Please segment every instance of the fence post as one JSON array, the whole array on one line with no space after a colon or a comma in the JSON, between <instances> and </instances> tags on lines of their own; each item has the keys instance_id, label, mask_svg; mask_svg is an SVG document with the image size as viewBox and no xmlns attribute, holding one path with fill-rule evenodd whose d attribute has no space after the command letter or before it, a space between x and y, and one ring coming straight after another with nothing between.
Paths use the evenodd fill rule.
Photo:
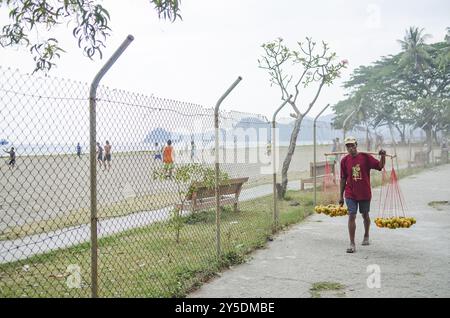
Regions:
<instances>
[{"instance_id":1,"label":"fence post","mask_svg":"<svg viewBox=\"0 0 450 318\"><path fill-rule=\"evenodd\" d=\"M331 104L327 104L315 118L313 124L313 157L314 164L313 162L314 182L314 206L316 206L316 196L317 192L316 187L317 182L316 163L316 124L317 120L322 114L330 105Z\"/></svg>"},{"instance_id":2,"label":"fence post","mask_svg":"<svg viewBox=\"0 0 450 318\"><path fill-rule=\"evenodd\" d=\"M90 202L91 218L90 222L91 238L91 298L98 298L98 252L97 229L97 194L96 171L96 93L98 85L101 79L134 39L133 35L128 35L127 37L118 49L114 53L97 74L91 84L89 95L90 111L89 113L90 127Z\"/></svg>"},{"instance_id":3,"label":"fence post","mask_svg":"<svg viewBox=\"0 0 450 318\"><path fill-rule=\"evenodd\" d=\"M352 111L345 119L343 123L343 142L345 143L346 134L346 126L347 122L355 113L359 112L359 111L362 107L363 98L361 98L358 108ZM345 145L344 143L344 147Z\"/></svg>"},{"instance_id":4,"label":"fence post","mask_svg":"<svg viewBox=\"0 0 450 318\"><path fill-rule=\"evenodd\" d=\"M240 75L235 81L228 89L219 99L216 104L214 113L215 135L215 189L216 211L216 234L217 254L219 260L221 255L220 230L220 205L219 182L219 107L222 102L243 78Z\"/></svg>"},{"instance_id":5,"label":"fence post","mask_svg":"<svg viewBox=\"0 0 450 318\"><path fill-rule=\"evenodd\" d=\"M277 169L275 152L276 146L275 142L276 136L275 137L276 125L276 117L279 111L289 102L292 97L292 95L290 95L288 99L283 102L275 112L273 115L272 120L272 154L273 176L273 217L274 223L272 229L273 234L277 229L278 227L279 217L277 207L277 199L276 176L276 171Z\"/></svg>"}]
</instances>

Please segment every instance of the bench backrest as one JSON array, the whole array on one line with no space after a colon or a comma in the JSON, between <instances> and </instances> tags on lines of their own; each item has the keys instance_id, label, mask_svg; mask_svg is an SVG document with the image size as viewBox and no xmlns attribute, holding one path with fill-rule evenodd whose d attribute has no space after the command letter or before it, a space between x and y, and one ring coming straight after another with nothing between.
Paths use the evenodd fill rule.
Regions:
<instances>
[{"instance_id":1,"label":"bench backrest","mask_svg":"<svg viewBox=\"0 0 450 318\"><path fill-rule=\"evenodd\" d=\"M322 161L320 162L316 162L316 175L318 176L325 175L325 169L327 161ZM310 177L314 177L314 163L312 162L310 162ZM331 173L334 174L335 172L335 166L336 166L334 162L329 162L330 170L331 168Z\"/></svg>"},{"instance_id":2,"label":"bench backrest","mask_svg":"<svg viewBox=\"0 0 450 318\"><path fill-rule=\"evenodd\" d=\"M225 195L234 194L238 193L241 189L243 184L248 181L249 177L245 177L243 178L239 178L229 179L226 181L219 185L219 191L221 195ZM186 197L189 201L192 199L194 192L197 199L215 197L215 188L210 188L199 183L193 183L191 186L195 189L193 193L189 193Z\"/></svg>"}]
</instances>

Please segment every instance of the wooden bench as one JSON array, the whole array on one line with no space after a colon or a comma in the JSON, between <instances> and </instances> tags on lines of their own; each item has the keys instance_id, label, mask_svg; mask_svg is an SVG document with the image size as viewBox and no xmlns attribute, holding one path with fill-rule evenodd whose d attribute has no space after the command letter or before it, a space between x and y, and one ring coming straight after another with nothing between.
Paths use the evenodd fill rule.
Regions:
<instances>
[{"instance_id":1,"label":"wooden bench","mask_svg":"<svg viewBox=\"0 0 450 318\"><path fill-rule=\"evenodd\" d=\"M326 176L325 172L325 168L327 163L327 161L322 161L320 162L316 162L316 177L318 182L323 182L325 176ZM309 178L301 179L301 190L304 190L304 185L307 184L314 183L314 163L310 161L310 174ZM336 171L335 166L336 168L336 163L334 162L328 162L329 166L330 166L333 177L334 178Z\"/></svg>"},{"instance_id":2,"label":"wooden bench","mask_svg":"<svg viewBox=\"0 0 450 318\"><path fill-rule=\"evenodd\" d=\"M195 190L186 195L186 199L184 203L177 204L176 208L182 211L187 209L193 212L213 208L216 206L215 195L215 188L208 187L200 183L197 182L190 185ZM237 212L239 199L243 184L248 181L249 177L242 178L236 178L227 180L219 185L220 200L219 202L220 206L233 204L235 213Z\"/></svg>"}]
</instances>

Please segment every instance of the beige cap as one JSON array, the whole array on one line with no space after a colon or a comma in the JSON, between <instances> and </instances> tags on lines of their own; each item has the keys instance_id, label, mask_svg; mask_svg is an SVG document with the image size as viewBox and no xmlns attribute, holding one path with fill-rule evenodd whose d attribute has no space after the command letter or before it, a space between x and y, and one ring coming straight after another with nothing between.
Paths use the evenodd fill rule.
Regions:
<instances>
[{"instance_id":1,"label":"beige cap","mask_svg":"<svg viewBox=\"0 0 450 318\"><path fill-rule=\"evenodd\" d=\"M344 143L345 145L349 144L353 144L357 143L357 141L355 137L351 136L347 137L346 136Z\"/></svg>"}]
</instances>

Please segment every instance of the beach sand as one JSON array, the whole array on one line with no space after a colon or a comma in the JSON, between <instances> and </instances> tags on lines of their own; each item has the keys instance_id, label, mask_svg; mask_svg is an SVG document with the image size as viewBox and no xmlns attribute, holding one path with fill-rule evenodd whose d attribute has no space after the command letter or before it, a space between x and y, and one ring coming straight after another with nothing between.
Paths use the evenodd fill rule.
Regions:
<instances>
[{"instance_id":1,"label":"beach sand","mask_svg":"<svg viewBox=\"0 0 450 318\"><path fill-rule=\"evenodd\" d=\"M15 235L27 235L46 230L46 226L50 225L52 229L65 227L78 224L84 224L89 221L90 193L90 180L89 157L86 153L79 158L75 155L29 156L21 156L18 152L16 168L10 171L6 164L0 166L2 178L0 180L0 239L5 239L5 234L11 233L11 229L22 229L22 232ZM152 179L152 171L161 168L161 162L154 160L151 154L147 152L125 153L113 153L111 170L106 170L102 167L97 166L97 198L100 218L109 216L108 212L112 204L138 198L145 197L158 202L153 206L140 203L139 210L151 210L156 206L169 206L178 202L175 183L169 180L161 181ZM231 177L250 177L247 188L263 183L271 183L272 178L267 155L262 155L263 163L222 163L221 168L229 173ZM291 178L308 177L310 164L313 160L313 146L297 146L289 171ZM398 147L399 165L405 166L409 157L409 148L404 146ZM323 153L330 151L331 145L322 145L317 147L317 161L324 161ZM189 153L176 151L176 162L190 162ZM212 168L214 158L208 150L204 150L205 158ZM287 152L287 147L280 147L280 168ZM128 209L125 204L119 214L135 213L136 207ZM244 158L246 150L239 148L238 158ZM200 162L202 152L198 149L196 162ZM393 153L392 147L386 147L387 153ZM25 227L34 223L34 228ZM282 180L279 173L278 181ZM2 161L7 160L3 156Z\"/></svg>"}]
</instances>

